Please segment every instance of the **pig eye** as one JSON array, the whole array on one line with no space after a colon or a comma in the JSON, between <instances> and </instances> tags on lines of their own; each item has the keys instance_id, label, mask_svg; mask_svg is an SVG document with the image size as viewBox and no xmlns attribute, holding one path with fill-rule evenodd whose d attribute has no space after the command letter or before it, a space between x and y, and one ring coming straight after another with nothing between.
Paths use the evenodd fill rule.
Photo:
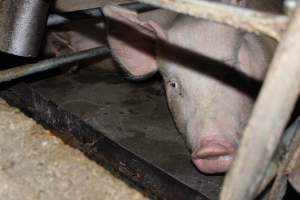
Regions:
<instances>
[{"instance_id":1,"label":"pig eye","mask_svg":"<svg viewBox=\"0 0 300 200\"><path fill-rule=\"evenodd\" d=\"M176 95L183 96L182 91L182 90L179 83L177 82L179 81L174 80L170 80L168 83L170 90L170 91L172 95Z\"/></svg>"},{"instance_id":2,"label":"pig eye","mask_svg":"<svg viewBox=\"0 0 300 200\"><path fill-rule=\"evenodd\" d=\"M169 83L171 87L176 89L178 87L178 83L174 81L170 81L170 83Z\"/></svg>"},{"instance_id":3,"label":"pig eye","mask_svg":"<svg viewBox=\"0 0 300 200\"><path fill-rule=\"evenodd\" d=\"M173 79L173 81L171 78L171 81L170 79L168 83L170 88L173 89L178 89L179 88L179 84L178 81Z\"/></svg>"}]
</instances>

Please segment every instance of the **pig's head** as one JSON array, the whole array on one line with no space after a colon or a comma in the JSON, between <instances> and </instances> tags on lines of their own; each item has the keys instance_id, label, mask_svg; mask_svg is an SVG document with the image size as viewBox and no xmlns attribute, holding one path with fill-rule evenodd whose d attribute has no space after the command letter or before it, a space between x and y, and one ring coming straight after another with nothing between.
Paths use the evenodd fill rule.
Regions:
<instances>
[{"instance_id":1,"label":"pig's head","mask_svg":"<svg viewBox=\"0 0 300 200\"><path fill-rule=\"evenodd\" d=\"M177 16L172 26L166 31L153 21L142 21L137 13L114 6L106 6L103 10L108 22L108 40L113 56L128 77L135 80L145 79L158 71L162 74L164 80L169 107L172 113L178 129L183 134L192 153L192 161L199 170L208 173L215 173L226 172L232 163L238 143L240 135L250 113L252 102L248 96L232 87L209 75L201 72L201 68L213 68L213 66L203 66L184 53L185 50L222 61L249 74L256 75L253 71L251 53L243 36L239 31L226 26L189 17ZM232 78L224 71L219 77L228 79Z\"/></svg>"}]
</instances>

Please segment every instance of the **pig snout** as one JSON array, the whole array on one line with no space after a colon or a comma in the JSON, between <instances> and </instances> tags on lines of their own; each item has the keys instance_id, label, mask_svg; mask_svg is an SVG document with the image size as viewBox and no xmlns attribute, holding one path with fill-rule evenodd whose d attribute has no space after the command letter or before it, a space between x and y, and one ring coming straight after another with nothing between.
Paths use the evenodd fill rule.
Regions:
<instances>
[{"instance_id":1,"label":"pig snout","mask_svg":"<svg viewBox=\"0 0 300 200\"><path fill-rule=\"evenodd\" d=\"M201 171L208 174L221 173L226 172L230 169L237 147L234 143L229 140L221 140L220 137L217 137L213 139L207 139L203 138L197 147L193 149L192 156L192 160L195 166Z\"/></svg>"}]
</instances>

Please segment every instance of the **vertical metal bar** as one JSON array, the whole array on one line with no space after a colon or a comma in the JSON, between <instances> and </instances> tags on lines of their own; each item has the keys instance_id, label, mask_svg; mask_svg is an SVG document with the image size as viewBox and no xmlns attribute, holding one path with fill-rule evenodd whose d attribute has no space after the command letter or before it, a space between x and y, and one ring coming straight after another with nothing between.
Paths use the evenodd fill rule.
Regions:
<instances>
[{"instance_id":1,"label":"vertical metal bar","mask_svg":"<svg viewBox=\"0 0 300 200\"><path fill-rule=\"evenodd\" d=\"M300 45L298 45L300 41L300 8L297 8L293 17L291 23L280 44L276 52L260 94L256 103L250 120L245 130L237 156L232 168L226 177L221 195L221 200L244 200L253 199L256 191L270 161L277 147L283 131L286 124L289 119L296 102L299 96L300 90L300 83L299 79L300 75Z\"/></svg>"},{"instance_id":2,"label":"vertical metal bar","mask_svg":"<svg viewBox=\"0 0 300 200\"><path fill-rule=\"evenodd\" d=\"M0 50L7 53L25 57L33 57L37 55L39 51L41 41L46 23L49 5L49 0L0 0Z\"/></svg>"}]
</instances>

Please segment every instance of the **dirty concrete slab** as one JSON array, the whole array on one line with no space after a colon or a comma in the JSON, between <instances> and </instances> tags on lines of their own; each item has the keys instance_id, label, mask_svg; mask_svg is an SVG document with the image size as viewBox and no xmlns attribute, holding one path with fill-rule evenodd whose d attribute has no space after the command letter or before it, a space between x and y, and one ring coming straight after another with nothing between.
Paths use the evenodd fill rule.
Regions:
<instances>
[{"instance_id":1,"label":"dirty concrete slab","mask_svg":"<svg viewBox=\"0 0 300 200\"><path fill-rule=\"evenodd\" d=\"M138 200L149 199L104 168L89 160L79 151L68 146L49 132L15 108L8 106L4 100L0 99L0 199L13 200L18 200L22 199L27 200L39 199L46 200L57 200L82 199L86 200L93 199L109 199L113 200L124 199L134 199Z\"/></svg>"}]
</instances>

